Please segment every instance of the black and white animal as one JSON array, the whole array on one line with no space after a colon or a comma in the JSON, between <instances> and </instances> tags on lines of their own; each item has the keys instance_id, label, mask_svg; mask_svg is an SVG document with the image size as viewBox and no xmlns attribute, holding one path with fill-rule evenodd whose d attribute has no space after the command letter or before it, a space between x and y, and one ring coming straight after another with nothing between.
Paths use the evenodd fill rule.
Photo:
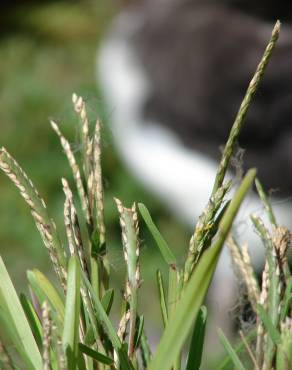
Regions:
<instances>
[{"instance_id":1,"label":"black and white animal","mask_svg":"<svg viewBox=\"0 0 292 370\"><path fill-rule=\"evenodd\" d=\"M160 197L183 219L192 227L206 204L211 191L221 152L220 148L225 142L242 98L270 37L274 22L278 18L284 21L279 41L261 86L253 102L239 141L240 146L245 149L243 168L257 167L259 177L267 188L280 188L279 196L284 197L292 195L292 23L292 2L282 1L278 5L276 1L222 0L138 0L115 20L99 52L98 61L98 78L101 83L105 99L111 114L113 136L118 149L126 164L141 182ZM216 280L219 286L220 302L230 299L230 282L232 271L225 251L218 266ZM292 208L289 202L275 203L275 212L282 222L292 224ZM255 195L251 195L240 217L262 208ZM251 252L255 262L259 257L257 248Z\"/></svg>"}]
</instances>

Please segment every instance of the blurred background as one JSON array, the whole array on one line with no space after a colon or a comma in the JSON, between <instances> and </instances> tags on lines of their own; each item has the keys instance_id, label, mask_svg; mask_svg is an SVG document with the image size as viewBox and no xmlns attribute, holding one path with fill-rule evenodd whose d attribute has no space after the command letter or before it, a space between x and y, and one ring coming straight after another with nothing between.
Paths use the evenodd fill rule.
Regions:
<instances>
[{"instance_id":1,"label":"blurred background","mask_svg":"<svg viewBox=\"0 0 292 370\"><path fill-rule=\"evenodd\" d=\"M64 237L63 214L64 197L61 184L61 176L71 180L71 174L57 137L50 128L49 117L57 120L76 152L80 149L76 130L77 120L73 112L71 97L73 92L83 96L87 102L90 116L93 122L98 115L103 123L103 163L106 209L106 221L110 259L114 273L114 280L120 283L124 272L121 250L118 216L112 197L117 196L129 207L133 201L141 201L146 204L160 229L180 259L187 248L190 233L169 214L158 201L147 193L130 175L122 165L116 155L108 125L110 113L103 110L103 100L96 81L95 64L98 45L112 18L126 2L121 0L37 1L17 1L1 1L0 30L0 142L16 159L32 180L47 204L50 215L55 219L60 232ZM36 267L49 276L52 272L47 253L43 245L28 208L11 182L1 172L0 177L0 252L6 264L18 291L24 291L27 284L26 270ZM158 267L163 268L162 262L147 232L142 231L142 274L144 289L141 305L150 303L154 313L156 308L152 296L156 295L155 282L155 272ZM155 326L161 319L152 314L152 321Z\"/></svg>"}]
</instances>

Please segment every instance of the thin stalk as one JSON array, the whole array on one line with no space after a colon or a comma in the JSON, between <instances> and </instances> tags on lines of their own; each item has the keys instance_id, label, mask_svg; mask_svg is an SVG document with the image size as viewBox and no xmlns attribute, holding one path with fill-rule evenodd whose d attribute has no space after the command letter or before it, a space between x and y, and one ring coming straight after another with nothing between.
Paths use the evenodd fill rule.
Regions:
<instances>
[{"instance_id":1,"label":"thin stalk","mask_svg":"<svg viewBox=\"0 0 292 370\"><path fill-rule=\"evenodd\" d=\"M274 49L279 36L281 24L277 21L273 29L271 38L265 50L262 58L250 83L248 87L244 98L241 104L233 125L227 142L225 146L219 167L217 173L212 191L212 195L215 195L218 190L222 185L234 148L235 144L236 143L252 100L263 77L265 71Z\"/></svg>"}]
</instances>

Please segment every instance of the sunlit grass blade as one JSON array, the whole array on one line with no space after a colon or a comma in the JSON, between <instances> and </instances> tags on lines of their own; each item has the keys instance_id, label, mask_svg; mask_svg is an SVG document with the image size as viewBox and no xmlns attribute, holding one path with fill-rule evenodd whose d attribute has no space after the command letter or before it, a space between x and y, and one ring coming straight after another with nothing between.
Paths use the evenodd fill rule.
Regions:
<instances>
[{"instance_id":1,"label":"sunlit grass blade","mask_svg":"<svg viewBox=\"0 0 292 370\"><path fill-rule=\"evenodd\" d=\"M35 269L27 272L27 276L31 286L32 287L40 302L38 303L42 304L45 298L47 299L56 312L59 318L60 322L64 322L64 314L65 310L63 301L59 294L50 281L49 281L39 270Z\"/></svg>"},{"instance_id":2,"label":"sunlit grass blade","mask_svg":"<svg viewBox=\"0 0 292 370\"><path fill-rule=\"evenodd\" d=\"M113 359L100 353L81 343L79 343L79 347L80 351L90 357L103 364L108 365L113 365Z\"/></svg>"},{"instance_id":3,"label":"sunlit grass blade","mask_svg":"<svg viewBox=\"0 0 292 370\"><path fill-rule=\"evenodd\" d=\"M202 306L197 317L194 327L192 336L188 353L188 357L187 361L186 370L199 370L200 368L203 350L205 333L205 329L207 320L207 308L204 306Z\"/></svg>"},{"instance_id":4,"label":"sunlit grass blade","mask_svg":"<svg viewBox=\"0 0 292 370\"><path fill-rule=\"evenodd\" d=\"M176 266L177 264L176 258L158 229L154 223L150 214L148 210L144 204L140 203L138 203L138 208L140 212L140 213L144 220L158 247L166 263L171 266Z\"/></svg>"},{"instance_id":5,"label":"sunlit grass blade","mask_svg":"<svg viewBox=\"0 0 292 370\"><path fill-rule=\"evenodd\" d=\"M218 332L219 338L222 344L229 356L233 363L235 369L240 370L245 370L245 368L242 363L237 354L224 334L221 329L218 329Z\"/></svg>"},{"instance_id":6,"label":"sunlit grass blade","mask_svg":"<svg viewBox=\"0 0 292 370\"><path fill-rule=\"evenodd\" d=\"M17 336L19 340L15 345L21 346L21 352L25 353L27 363L31 369L42 369L42 361L40 353L28 322L18 297L8 273L1 257L0 258L0 305L3 309L6 316L7 323L15 332L15 336Z\"/></svg>"},{"instance_id":7,"label":"sunlit grass blade","mask_svg":"<svg viewBox=\"0 0 292 370\"><path fill-rule=\"evenodd\" d=\"M175 312L175 319L167 327L158 346L158 348L147 370L160 370L162 366L165 370L172 366L173 362L179 354L195 320L205 297L215 269L222 247L229 232L234 219L243 200L247 192L250 188L257 172L253 169L247 173L230 204L220 223L219 227L218 238L212 247L207 250L202 256L181 296L180 301L177 306Z\"/></svg>"},{"instance_id":8,"label":"sunlit grass blade","mask_svg":"<svg viewBox=\"0 0 292 370\"><path fill-rule=\"evenodd\" d=\"M68 365L68 369L76 369L74 364L78 358L79 326L80 304L80 266L76 256L72 256L69 261L68 271L67 290L65 309L64 327L62 339L63 347L67 355Z\"/></svg>"},{"instance_id":9,"label":"sunlit grass blade","mask_svg":"<svg viewBox=\"0 0 292 370\"><path fill-rule=\"evenodd\" d=\"M161 271L159 270L157 270L157 274L156 275L157 279L157 283L159 295L160 306L163 322L164 326L166 326L168 321L168 315L164 287Z\"/></svg>"}]
</instances>

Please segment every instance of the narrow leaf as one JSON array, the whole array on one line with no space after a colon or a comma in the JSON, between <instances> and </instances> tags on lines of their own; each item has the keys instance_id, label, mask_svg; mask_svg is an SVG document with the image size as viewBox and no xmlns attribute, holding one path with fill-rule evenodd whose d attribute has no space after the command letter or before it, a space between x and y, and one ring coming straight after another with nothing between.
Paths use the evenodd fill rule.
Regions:
<instances>
[{"instance_id":1,"label":"narrow leaf","mask_svg":"<svg viewBox=\"0 0 292 370\"><path fill-rule=\"evenodd\" d=\"M138 203L138 207L141 214L144 220L158 247L164 259L168 265L171 265L176 266L177 263L176 258L169 247L167 243L163 237L154 223L150 214L148 210L144 204L140 203Z\"/></svg>"},{"instance_id":2,"label":"narrow leaf","mask_svg":"<svg viewBox=\"0 0 292 370\"><path fill-rule=\"evenodd\" d=\"M220 328L218 331L219 338L223 346L228 354L229 354L230 358L231 359L236 370L245 370L245 369L241 361L237 355L235 351L228 340Z\"/></svg>"},{"instance_id":3,"label":"narrow leaf","mask_svg":"<svg viewBox=\"0 0 292 370\"><path fill-rule=\"evenodd\" d=\"M222 247L229 232L233 221L246 194L253 182L256 174L256 170L249 170L233 198L220 223L217 241L203 254L182 294L181 298L175 310L175 319L166 328L158 347L157 351L149 365L148 370L161 370L161 363L165 369L170 368L179 354L193 324L196 319L198 313L206 294L214 272Z\"/></svg>"},{"instance_id":4,"label":"narrow leaf","mask_svg":"<svg viewBox=\"0 0 292 370\"><path fill-rule=\"evenodd\" d=\"M81 270L83 281L90 294L100 322L103 324L104 328L108 335L111 342L119 357L120 362L122 370L133 370L133 367L117 334L114 327L113 327L112 323L106 313L98 297L94 293L94 291L84 272Z\"/></svg>"},{"instance_id":5,"label":"narrow leaf","mask_svg":"<svg viewBox=\"0 0 292 370\"><path fill-rule=\"evenodd\" d=\"M64 304L59 294L55 288L49 280L39 271L39 270L35 269L27 272L27 276L30 283L35 293L40 301L40 304L42 304L44 299L41 298L41 296L48 300L57 313L61 322L63 322L64 318Z\"/></svg>"},{"instance_id":6,"label":"narrow leaf","mask_svg":"<svg viewBox=\"0 0 292 370\"><path fill-rule=\"evenodd\" d=\"M257 307L258 313L270 337L274 343L275 345L280 344L281 340L281 338L280 334L276 328L273 324L271 320L266 312L262 306L258 304Z\"/></svg>"},{"instance_id":7,"label":"narrow leaf","mask_svg":"<svg viewBox=\"0 0 292 370\"><path fill-rule=\"evenodd\" d=\"M76 256L72 256L69 261L68 269L67 292L65 310L64 327L62 341L64 350L67 354L68 362L70 368L70 363L75 361L78 357L78 345L79 335L78 331L79 325L80 303L80 266Z\"/></svg>"},{"instance_id":8,"label":"narrow leaf","mask_svg":"<svg viewBox=\"0 0 292 370\"><path fill-rule=\"evenodd\" d=\"M162 275L160 270L157 270L157 283L159 294L160 307L163 321L164 327L167 325L168 319L168 315L166 301L164 287L163 282Z\"/></svg>"},{"instance_id":9,"label":"narrow leaf","mask_svg":"<svg viewBox=\"0 0 292 370\"><path fill-rule=\"evenodd\" d=\"M42 337L43 333L42 326L38 317L31 303L27 297L23 294L20 294L20 301L22 305L24 311L29 322L32 331L36 341L39 347L41 347L42 343Z\"/></svg>"},{"instance_id":10,"label":"narrow leaf","mask_svg":"<svg viewBox=\"0 0 292 370\"><path fill-rule=\"evenodd\" d=\"M114 290L112 289L108 289L104 294L101 300L102 305L107 314L109 314L111 309L114 297Z\"/></svg>"},{"instance_id":11,"label":"narrow leaf","mask_svg":"<svg viewBox=\"0 0 292 370\"><path fill-rule=\"evenodd\" d=\"M136 330L135 337L134 348L136 349L138 348L140 344L140 340L144 329L144 316L142 315L137 318Z\"/></svg>"},{"instance_id":12,"label":"narrow leaf","mask_svg":"<svg viewBox=\"0 0 292 370\"><path fill-rule=\"evenodd\" d=\"M18 297L8 273L3 262L2 258L0 256L0 304L4 309L4 313L7 313L6 319L9 323L10 327L14 326L15 334L19 340L18 344L22 347L22 350L26 355L32 369L42 369L42 361L40 353L34 338L28 322Z\"/></svg>"},{"instance_id":13,"label":"narrow leaf","mask_svg":"<svg viewBox=\"0 0 292 370\"><path fill-rule=\"evenodd\" d=\"M109 357L104 355L101 353L96 351L85 345L81 343L79 343L79 348L81 352L94 359L103 364L108 365L112 365L113 363L113 359L109 358Z\"/></svg>"},{"instance_id":14,"label":"narrow leaf","mask_svg":"<svg viewBox=\"0 0 292 370\"><path fill-rule=\"evenodd\" d=\"M201 361L202 357L204 340L205 334L205 330L207 318L207 308L204 306L202 306L199 312L194 328L191 341L189 350L187 363L186 370L196 370L200 369Z\"/></svg>"}]
</instances>

